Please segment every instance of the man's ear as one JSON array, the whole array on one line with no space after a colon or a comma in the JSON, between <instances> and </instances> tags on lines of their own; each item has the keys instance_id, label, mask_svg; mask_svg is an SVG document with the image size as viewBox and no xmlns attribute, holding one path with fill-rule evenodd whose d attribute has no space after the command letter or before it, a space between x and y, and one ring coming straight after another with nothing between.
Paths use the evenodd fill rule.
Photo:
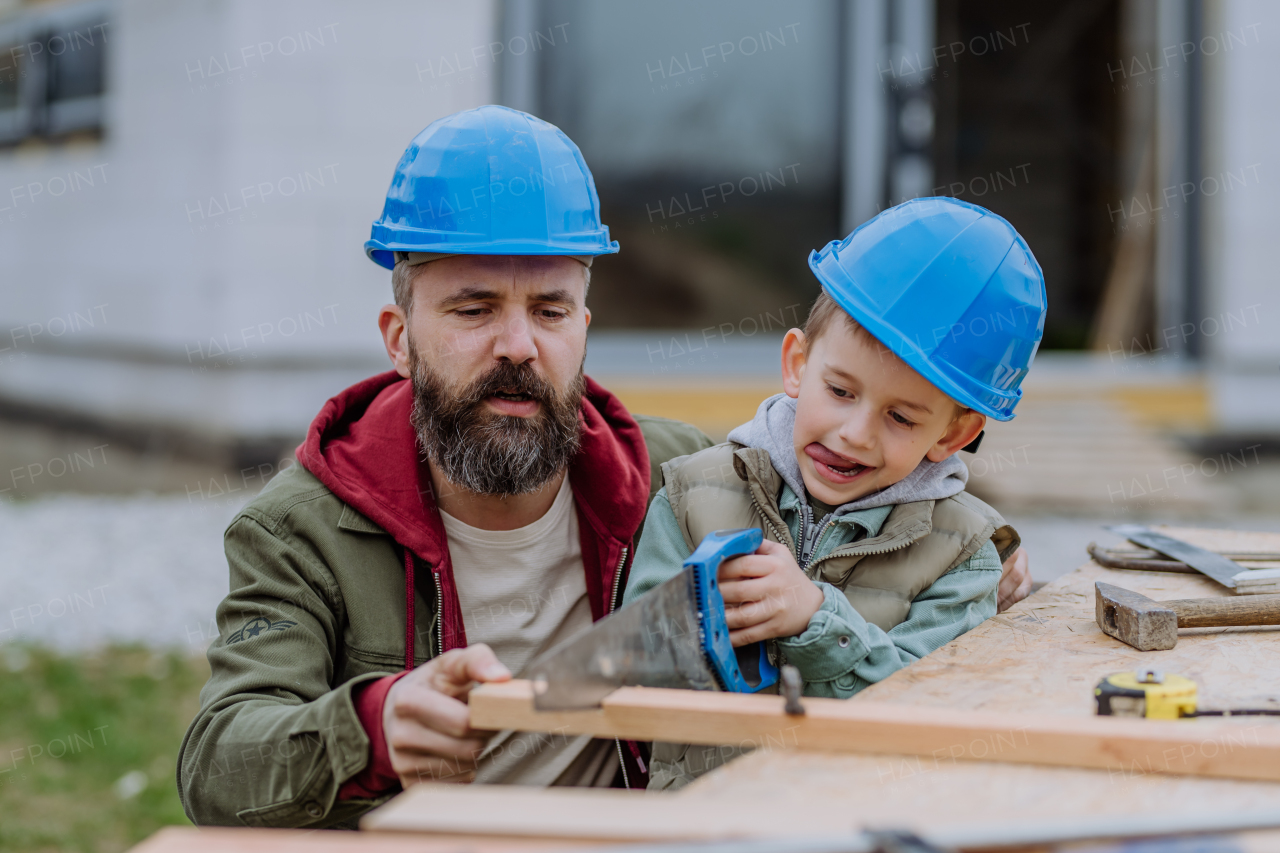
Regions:
<instances>
[{"instance_id":1,"label":"man's ear","mask_svg":"<svg viewBox=\"0 0 1280 853\"><path fill-rule=\"evenodd\" d=\"M782 372L784 392L792 398L798 398L801 382L807 362L806 341L804 333L799 328L792 328L786 333L782 346Z\"/></svg>"},{"instance_id":2,"label":"man's ear","mask_svg":"<svg viewBox=\"0 0 1280 853\"><path fill-rule=\"evenodd\" d=\"M931 462L941 462L972 442L985 427L986 416L971 409L951 422L944 433L925 455Z\"/></svg>"},{"instance_id":3,"label":"man's ear","mask_svg":"<svg viewBox=\"0 0 1280 853\"><path fill-rule=\"evenodd\" d=\"M410 378L411 372L408 349L408 334L407 321L403 311L398 305L389 304L383 306L379 314L378 322L386 350L396 372L404 378Z\"/></svg>"}]
</instances>

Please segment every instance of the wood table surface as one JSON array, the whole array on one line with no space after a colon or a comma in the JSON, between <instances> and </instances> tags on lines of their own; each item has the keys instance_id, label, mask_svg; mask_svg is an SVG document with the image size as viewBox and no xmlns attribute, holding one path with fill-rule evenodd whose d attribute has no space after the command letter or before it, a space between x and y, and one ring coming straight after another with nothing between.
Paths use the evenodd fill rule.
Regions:
<instances>
[{"instance_id":1,"label":"wood table surface","mask_svg":"<svg viewBox=\"0 0 1280 853\"><path fill-rule=\"evenodd\" d=\"M420 850L534 850L613 841L670 840L687 827L691 837L829 833L845 828L906 828L924 832L1132 815L1218 815L1280 808L1280 784L1165 775L1148 766L1117 767L1111 771L1019 765L984 760L991 744L956 744L957 755L913 756L836 754L780 748L760 749L711 772L678 793L644 795L621 791L528 791L499 787L455 788L442 797L411 791L387 804L399 831L340 834L351 840L325 842L344 849L399 850L407 838ZM1080 716L1094 714L1093 686L1107 674L1148 666L1184 675L1199 683L1201 707L1280 707L1280 628L1184 629L1174 650L1140 652L1100 632L1094 621L1094 582L1101 580L1159 599L1229 596L1232 592L1201 576L1106 569L1090 562L961 637L847 701ZM167 830L137 849L150 853L180 849L200 852L258 850L262 837L282 838L272 853L287 853L294 841L280 830L226 830L201 842L192 830ZM1280 534L1165 528L1167 532L1216 551L1280 552ZM1280 718L1240 718L1241 740L1207 739L1201 750L1246 750L1250 727L1280 725ZM1247 849L1280 849L1280 832L1248 835ZM475 816L476 836L458 836L460 816Z\"/></svg>"},{"instance_id":2,"label":"wood table surface","mask_svg":"<svg viewBox=\"0 0 1280 853\"><path fill-rule=\"evenodd\" d=\"M1100 580L1159 599L1231 596L1233 592L1202 576L1106 569L1090 561L1017 605L849 700L902 703L909 705L1073 715L1094 714L1093 686L1108 674L1149 666L1195 679L1201 708L1280 707L1280 627L1182 630L1174 650L1140 652L1101 632L1094 619L1094 583ZM906 824L923 827L952 823L1136 813L1209 814L1280 806L1280 783L1235 781L1164 775L1142 766L1118 767L1111 771L1041 767L968 760L828 754L774 750L756 752L694 782L681 795L687 797L752 799L769 795L785 808L791 802L845 809L860 819L880 825ZM1280 534L1160 528L1165 532L1217 551L1280 551ZM1251 726L1280 726L1280 717L1235 719L1243 729L1240 741L1200 743L1206 753L1246 749ZM964 759L984 756L989 744L958 745Z\"/></svg>"}]
</instances>

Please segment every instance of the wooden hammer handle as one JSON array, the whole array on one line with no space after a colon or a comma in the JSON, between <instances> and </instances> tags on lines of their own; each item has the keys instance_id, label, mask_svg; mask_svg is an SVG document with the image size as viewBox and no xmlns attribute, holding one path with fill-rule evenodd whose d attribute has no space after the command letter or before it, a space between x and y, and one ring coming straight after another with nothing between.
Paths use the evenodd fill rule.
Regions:
<instances>
[{"instance_id":1,"label":"wooden hammer handle","mask_svg":"<svg viewBox=\"0 0 1280 853\"><path fill-rule=\"evenodd\" d=\"M1161 606L1171 609L1177 614L1178 628L1272 625L1280 625L1280 595L1247 595L1249 596L1176 600L1159 602Z\"/></svg>"}]
</instances>

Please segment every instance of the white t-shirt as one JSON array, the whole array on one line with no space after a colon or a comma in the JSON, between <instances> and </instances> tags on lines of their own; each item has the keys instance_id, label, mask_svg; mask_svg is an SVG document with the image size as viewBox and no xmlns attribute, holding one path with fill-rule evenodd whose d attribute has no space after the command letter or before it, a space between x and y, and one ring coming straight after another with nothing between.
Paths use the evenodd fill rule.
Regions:
<instances>
[{"instance_id":1,"label":"white t-shirt","mask_svg":"<svg viewBox=\"0 0 1280 853\"><path fill-rule=\"evenodd\" d=\"M590 627L592 620L572 492L567 475L546 515L524 527L504 532L472 527L442 511L442 515L468 643L486 643L517 677L537 655L561 641ZM517 733L505 730L494 737L480 758L476 781L482 783L608 787L617 771L618 758L612 742L552 733Z\"/></svg>"}]
</instances>

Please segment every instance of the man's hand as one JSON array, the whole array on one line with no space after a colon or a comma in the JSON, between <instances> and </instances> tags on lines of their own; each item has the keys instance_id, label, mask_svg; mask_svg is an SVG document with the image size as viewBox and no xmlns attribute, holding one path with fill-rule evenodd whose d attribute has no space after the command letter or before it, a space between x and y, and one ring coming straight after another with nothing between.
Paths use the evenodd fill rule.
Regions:
<instances>
[{"instance_id":1,"label":"man's hand","mask_svg":"<svg viewBox=\"0 0 1280 853\"><path fill-rule=\"evenodd\" d=\"M1020 547L1003 563L1003 570L998 590L998 612L1002 612L1026 597L1031 591L1032 579L1029 569L1028 553L1024 547Z\"/></svg>"},{"instance_id":2,"label":"man's hand","mask_svg":"<svg viewBox=\"0 0 1280 853\"><path fill-rule=\"evenodd\" d=\"M383 709L383 729L392 765L404 787L424 781L465 783L474 780L477 759L491 733L471 730L466 702L470 689L477 682L510 680L511 674L486 644L477 644L466 648L449 651L427 662L396 682L388 692Z\"/></svg>"},{"instance_id":3,"label":"man's hand","mask_svg":"<svg viewBox=\"0 0 1280 853\"><path fill-rule=\"evenodd\" d=\"M720 589L726 604L726 619L732 645L736 647L765 639L794 636L804 631L813 615L822 605L824 598L822 590L805 575L786 546L766 540L754 554L733 558L722 563L719 571Z\"/></svg>"}]
</instances>

